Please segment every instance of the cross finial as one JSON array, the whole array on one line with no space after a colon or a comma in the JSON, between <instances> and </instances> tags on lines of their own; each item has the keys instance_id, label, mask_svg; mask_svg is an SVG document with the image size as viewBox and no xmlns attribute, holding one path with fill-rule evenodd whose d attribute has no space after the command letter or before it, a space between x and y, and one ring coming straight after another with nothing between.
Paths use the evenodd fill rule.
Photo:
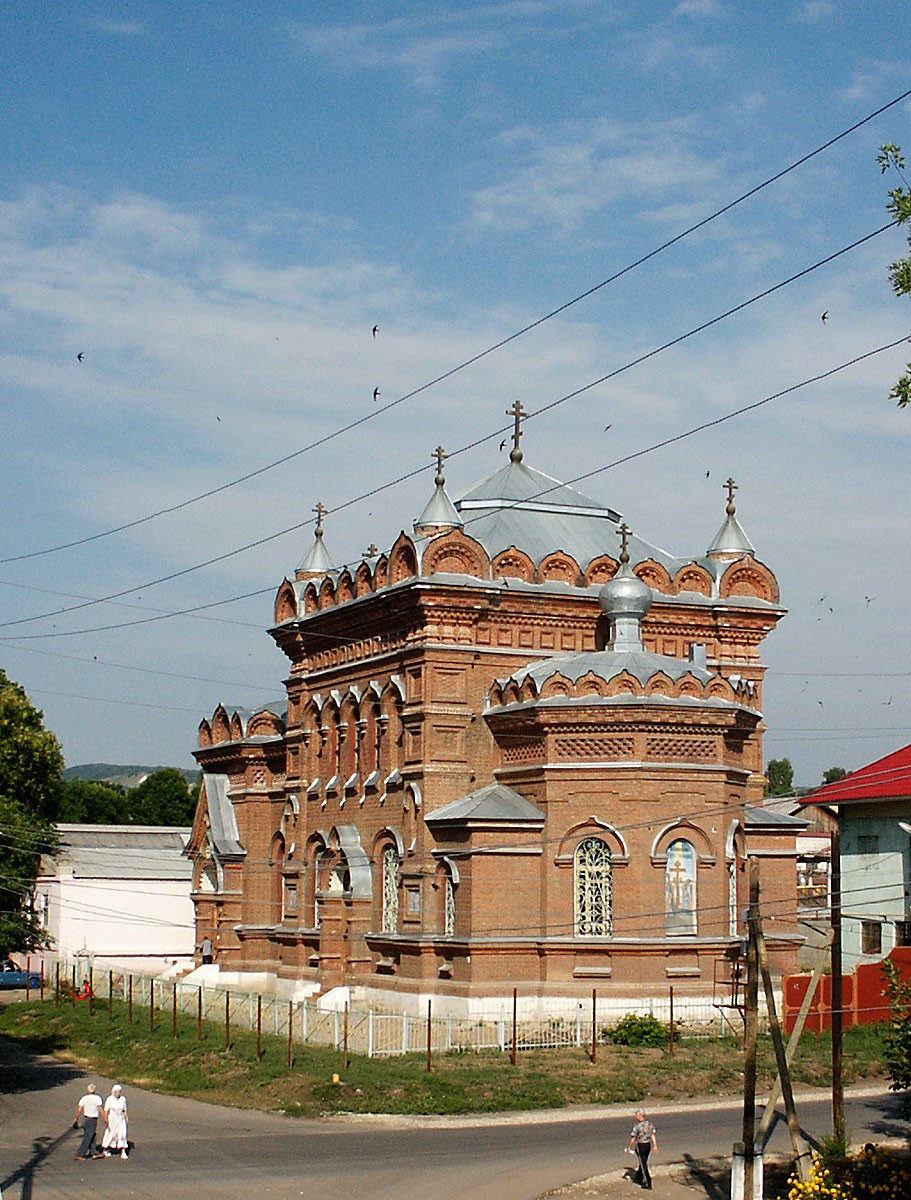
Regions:
<instances>
[{"instance_id":1,"label":"cross finial","mask_svg":"<svg viewBox=\"0 0 911 1200\"><path fill-rule=\"evenodd\" d=\"M524 410L520 401L516 400L511 409L506 411L506 415L513 416L514 420L513 443L513 448L510 453L510 458L512 462L521 462L523 455L520 446L520 440L522 435L521 422L522 418L529 414Z\"/></svg>"},{"instance_id":2,"label":"cross finial","mask_svg":"<svg viewBox=\"0 0 911 1200\"><path fill-rule=\"evenodd\" d=\"M621 564L625 565L629 563L628 541L631 531L624 521L620 526L617 532L621 539L621 551L620 558Z\"/></svg>"},{"instance_id":3,"label":"cross finial","mask_svg":"<svg viewBox=\"0 0 911 1200\"><path fill-rule=\"evenodd\" d=\"M433 457L437 460L437 474L435 480L436 486L442 486L445 482L445 478L443 472L443 462L447 456L442 446L439 444L433 453Z\"/></svg>"},{"instance_id":4,"label":"cross finial","mask_svg":"<svg viewBox=\"0 0 911 1200\"><path fill-rule=\"evenodd\" d=\"M728 478L725 484L728 492L728 498L726 508L727 516L733 516L736 510L734 503L734 492L738 488L733 478Z\"/></svg>"},{"instance_id":5,"label":"cross finial","mask_svg":"<svg viewBox=\"0 0 911 1200\"><path fill-rule=\"evenodd\" d=\"M317 520L315 530L315 536L319 538L323 536L323 526L322 522L323 516L327 514L329 510L319 501L312 511L316 514Z\"/></svg>"},{"instance_id":6,"label":"cross finial","mask_svg":"<svg viewBox=\"0 0 911 1200\"><path fill-rule=\"evenodd\" d=\"M379 552L378 548L372 541L363 554L367 558L372 558L377 556Z\"/></svg>"}]
</instances>

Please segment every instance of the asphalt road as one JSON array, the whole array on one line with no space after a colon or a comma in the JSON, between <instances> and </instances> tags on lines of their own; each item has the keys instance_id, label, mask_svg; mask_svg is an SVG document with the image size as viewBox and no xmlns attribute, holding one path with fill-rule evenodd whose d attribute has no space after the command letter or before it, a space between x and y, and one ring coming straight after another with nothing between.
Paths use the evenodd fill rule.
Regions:
<instances>
[{"instance_id":1,"label":"asphalt road","mask_svg":"<svg viewBox=\"0 0 911 1200\"><path fill-rule=\"evenodd\" d=\"M114 1189L119 1197L213 1200L253 1196L300 1200L354 1200L379 1197L391 1200L534 1200L548 1190L628 1165L623 1153L632 1118L626 1106L548 1115L462 1119L344 1119L305 1121L243 1110L233 1110L127 1087L134 1152L127 1163L115 1158L83 1163L74 1160L78 1134L70 1128L76 1105L91 1078L106 1095L111 1081L86 1075L80 1068L27 1052L0 1038L0 1186L4 1200L44 1200L88 1196ZM657 1115L663 1163L725 1154L739 1137L740 1115L736 1104L663 1107ZM848 1124L853 1137L878 1140L906 1135L896 1098L886 1093L848 1099ZM798 1108L806 1131L819 1138L829 1131L829 1104L825 1097L803 1101ZM788 1144L783 1122L774 1135L773 1146L784 1152Z\"/></svg>"}]
</instances>

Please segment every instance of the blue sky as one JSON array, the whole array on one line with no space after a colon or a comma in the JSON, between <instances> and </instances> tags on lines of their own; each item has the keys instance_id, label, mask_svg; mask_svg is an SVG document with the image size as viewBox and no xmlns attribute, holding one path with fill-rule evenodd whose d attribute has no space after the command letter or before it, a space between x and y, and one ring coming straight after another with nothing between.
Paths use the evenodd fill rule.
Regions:
<instances>
[{"instance_id":1,"label":"blue sky","mask_svg":"<svg viewBox=\"0 0 911 1200\"><path fill-rule=\"evenodd\" d=\"M386 412L378 411L608 278L910 88L908 4L800 0L682 0L675 4L524 0L483 3L78 3L11 0L0 11L5 67L0 79L0 385L2 393L0 664L26 687L61 740L67 760L190 764L197 723L220 702L254 704L281 698L285 661L266 634L275 590L312 541L308 525L239 554L230 552L307 520L317 499L329 506L325 540L339 563L408 529L432 490L431 450L490 438L446 463L454 497L501 464L497 447L514 399L537 411L880 228L887 221L876 147L892 140L911 150L911 104L904 100L757 195L518 339ZM778 574L789 615L766 644L767 757L790 756L806 785L835 763L853 769L908 742L911 671L903 635L911 576L906 509L911 418L886 398L910 351L903 345L690 438L613 468L609 464L908 335L910 306L892 296L885 268L906 246L892 229L718 324L527 422L526 462L564 480L599 471L577 486L622 512L637 534L677 555L701 555L724 518L724 478L738 479L738 514L760 557ZM82 541L232 481L367 415L369 422L238 487L114 535ZM349 501L426 463L423 474L355 504ZM64 614L56 610L123 591L123 598ZM123 624L208 604L197 614ZM212 566L152 584L223 554Z\"/></svg>"}]
</instances>

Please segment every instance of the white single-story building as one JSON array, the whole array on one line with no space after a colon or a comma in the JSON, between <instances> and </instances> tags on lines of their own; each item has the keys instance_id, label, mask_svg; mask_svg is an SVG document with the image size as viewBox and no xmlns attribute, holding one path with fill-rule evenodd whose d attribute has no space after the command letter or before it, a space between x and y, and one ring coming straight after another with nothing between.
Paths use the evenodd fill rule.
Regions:
<instances>
[{"instance_id":1,"label":"white single-story building","mask_svg":"<svg viewBox=\"0 0 911 1200\"><path fill-rule=\"evenodd\" d=\"M35 886L36 903L44 925L53 939L51 954L62 959L81 959L121 969L161 971L171 968L192 966L194 950L194 912L191 896L192 866L183 853L191 832L189 828L74 824L58 825L61 847L56 857L45 857Z\"/></svg>"}]
</instances>

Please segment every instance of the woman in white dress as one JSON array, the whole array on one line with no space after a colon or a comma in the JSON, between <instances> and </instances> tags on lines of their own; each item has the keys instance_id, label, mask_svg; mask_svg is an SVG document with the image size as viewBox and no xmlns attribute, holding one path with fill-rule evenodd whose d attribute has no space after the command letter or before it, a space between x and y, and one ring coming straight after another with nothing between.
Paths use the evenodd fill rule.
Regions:
<instances>
[{"instance_id":1,"label":"woman in white dress","mask_svg":"<svg viewBox=\"0 0 911 1200\"><path fill-rule=\"evenodd\" d=\"M115 1083L104 1105L107 1122L102 1141L102 1151L105 1157L110 1157L113 1151L119 1150L121 1159L128 1158L128 1119L126 1098L123 1094L121 1085Z\"/></svg>"}]
</instances>

